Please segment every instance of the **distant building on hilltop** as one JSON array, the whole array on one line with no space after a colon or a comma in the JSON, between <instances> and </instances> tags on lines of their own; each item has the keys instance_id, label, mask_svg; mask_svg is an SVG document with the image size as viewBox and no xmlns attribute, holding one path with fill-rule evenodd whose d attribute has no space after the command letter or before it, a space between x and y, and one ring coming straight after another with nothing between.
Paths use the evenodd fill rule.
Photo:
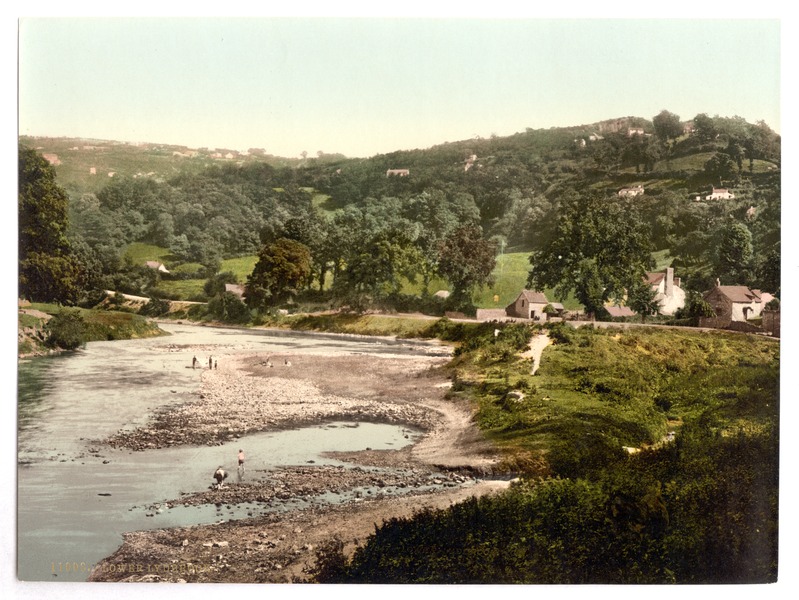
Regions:
<instances>
[{"instance_id":1,"label":"distant building on hilltop","mask_svg":"<svg viewBox=\"0 0 799 600\"><path fill-rule=\"evenodd\" d=\"M623 188L618 192L618 196L623 197L635 197L641 195L643 195L645 191L643 185L639 185L629 188Z\"/></svg>"},{"instance_id":2,"label":"distant building on hilltop","mask_svg":"<svg viewBox=\"0 0 799 600\"><path fill-rule=\"evenodd\" d=\"M409 169L388 169L386 173L387 177L393 176L397 176L402 177L409 176Z\"/></svg>"},{"instance_id":3,"label":"distant building on hilltop","mask_svg":"<svg viewBox=\"0 0 799 600\"><path fill-rule=\"evenodd\" d=\"M734 199L735 195L727 189L723 188L717 188L713 187L711 194L705 197L706 200L732 199Z\"/></svg>"}]
</instances>

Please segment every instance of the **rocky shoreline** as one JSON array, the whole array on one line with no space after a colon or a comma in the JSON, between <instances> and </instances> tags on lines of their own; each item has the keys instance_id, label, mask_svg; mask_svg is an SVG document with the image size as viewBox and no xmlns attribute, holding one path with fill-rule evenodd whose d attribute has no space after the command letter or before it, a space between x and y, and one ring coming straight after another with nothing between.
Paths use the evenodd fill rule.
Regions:
<instances>
[{"instance_id":1,"label":"rocky shoreline","mask_svg":"<svg viewBox=\"0 0 799 600\"><path fill-rule=\"evenodd\" d=\"M409 425L425 432L421 440L400 450L370 450L330 454L343 465L300 466L248 472L246 481L232 482L150 505L148 517L162 511L214 505L219 519L215 524L127 533L118 551L98 564L89 577L91 581L278 582L307 581L319 547L338 539L346 552L352 552L385 519L410 515L424 508L443 508L473 495L492 493L508 486L507 481L483 479L495 471L501 458L483 439L472 420L470 407L445 396L449 382L441 368L447 360L439 356L299 355L255 355L220 357L217 369L204 369L196 399L181 405L171 405L153 415L147 424L132 431L121 431L104 442L114 447L141 450L181 445L216 445L259 431L277 430L336 420L350 420ZM238 506L250 504L259 508L241 519L229 519Z\"/></svg>"}]
</instances>

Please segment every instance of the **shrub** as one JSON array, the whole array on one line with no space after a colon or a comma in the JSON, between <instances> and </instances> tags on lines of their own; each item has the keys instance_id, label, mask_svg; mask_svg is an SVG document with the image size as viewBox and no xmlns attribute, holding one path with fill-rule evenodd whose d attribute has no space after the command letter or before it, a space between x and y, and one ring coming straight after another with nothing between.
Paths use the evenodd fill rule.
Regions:
<instances>
[{"instance_id":1,"label":"shrub","mask_svg":"<svg viewBox=\"0 0 799 600\"><path fill-rule=\"evenodd\" d=\"M47 334L47 338L46 342L49 346L69 350L75 349L86 343L88 328L79 310L62 310L50 319L47 323L45 327Z\"/></svg>"}]
</instances>

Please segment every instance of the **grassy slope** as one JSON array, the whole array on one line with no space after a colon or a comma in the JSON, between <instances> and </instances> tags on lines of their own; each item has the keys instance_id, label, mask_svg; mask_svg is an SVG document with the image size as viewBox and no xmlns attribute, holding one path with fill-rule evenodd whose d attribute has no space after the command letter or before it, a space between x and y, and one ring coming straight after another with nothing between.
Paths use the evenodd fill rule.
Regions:
<instances>
[{"instance_id":1,"label":"grassy slope","mask_svg":"<svg viewBox=\"0 0 799 600\"><path fill-rule=\"evenodd\" d=\"M708 410L731 432L758 430L777 415L779 368L779 345L770 340L733 334L659 329L603 330L563 328L563 334L555 337L559 342L544 350L539 371L531 376L529 359L514 358L493 341L455 361L459 379L468 383L455 393L475 397L479 407L477 421L490 438L506 450L514 466L546 472L552 470L571 476L594 457L620 450L622 446L638 447L658 442L668 430L683 420L696 420ZM513 390L525 396L518 402L507 395ZM738 376L729 377L733 368Z\"/></svg>"}]
</instances>

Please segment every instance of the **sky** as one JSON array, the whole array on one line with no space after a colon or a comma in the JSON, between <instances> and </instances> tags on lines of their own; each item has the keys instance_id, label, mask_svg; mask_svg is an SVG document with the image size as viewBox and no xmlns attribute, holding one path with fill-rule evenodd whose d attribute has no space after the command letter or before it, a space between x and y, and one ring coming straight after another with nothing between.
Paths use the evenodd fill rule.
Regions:
<instances>
[{"instance_id":1,"label":"sky","mask_svg":"<svg viewBox=\"0 0 799 600\"><path fill-rule=\"evenodd\" d=\"M338 152L353 157L431 146L440 143L548 127L578 125L624 116L652 117L665 108L687 120L700 113L763 121L780 132L780 21L776 19L547 19L523 17L418 18L311 17L235 18L33 17L19 20L19 133L23 135L88 137L131 142L148 142L240 150L260 148L279 156Z\"/></svg>"}]
</instances>

